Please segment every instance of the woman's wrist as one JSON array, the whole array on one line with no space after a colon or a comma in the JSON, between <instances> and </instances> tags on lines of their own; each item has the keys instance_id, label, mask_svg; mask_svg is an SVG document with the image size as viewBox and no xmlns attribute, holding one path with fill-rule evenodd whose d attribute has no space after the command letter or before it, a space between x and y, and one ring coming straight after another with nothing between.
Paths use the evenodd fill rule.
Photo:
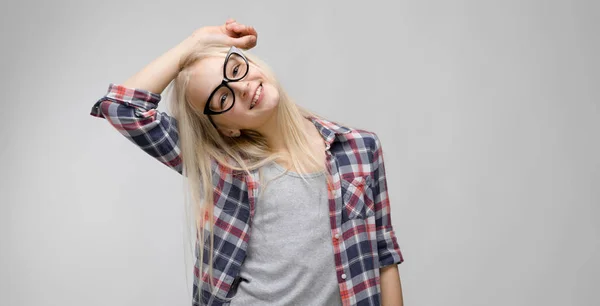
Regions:
<instances>
[{"instance_id":1,"label":"woman's wrist","mask_svg":"<svg viewBox=\"0 0 600 306\"><path fill-rule=\"evenodd\" d=\"M189 37L180 42L179 44L174 47L175 52L179 54L178 69L180 72L183 67L183 63L186 58L191 52L196 45L197 43L192 36L189 36Z\"/></svg>"},{"instance_id":2,"label":"woman's wrist","mask_svg":"<svg viewBox=\"0 0 600 306\"><path fill-rule=\"evenodd\" d=\"M141 70L125 81L122 85L127 87L147 90L154 93L160 94L177 75L181 69L181 65L184 59L189 53L189 43L182 42L169 50L148 64Z\"/></svg>"}]
</instances>

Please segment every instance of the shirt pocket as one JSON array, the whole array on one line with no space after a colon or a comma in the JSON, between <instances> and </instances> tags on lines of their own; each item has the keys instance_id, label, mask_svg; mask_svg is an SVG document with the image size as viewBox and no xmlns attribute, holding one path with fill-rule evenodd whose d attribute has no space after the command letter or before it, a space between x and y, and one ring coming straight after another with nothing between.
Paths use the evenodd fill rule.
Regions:
<instances>
[{"instance_id":1,"label":"shirt pocket","mask_svg":"<svg viewBox=\"0 0 600 306\"><path fill-rule=\"evenodd\" d=\"M347 174L341 176L342 198L343 202L342 217L342 222L354 219L366 219L369 217L374 215L374 211L371 186L371 177L368 175L361 175Z\"/></svg>"}]
</instances>

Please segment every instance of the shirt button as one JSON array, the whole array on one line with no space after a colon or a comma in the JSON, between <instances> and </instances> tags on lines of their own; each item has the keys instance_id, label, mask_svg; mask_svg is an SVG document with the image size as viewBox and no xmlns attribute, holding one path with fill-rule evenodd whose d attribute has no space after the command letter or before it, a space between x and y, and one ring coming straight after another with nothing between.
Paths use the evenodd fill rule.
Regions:
<instances>
[{"instance_id":1,"label":"shirt button","mask_svg":"<svg viewBox=\"0 0 600 306\"><path fill-rule=\"evenodd\" d=\"M340 236L337 232L334 237L336 238L334 239L339 239Z\"/></svg>"},{"instance_id":2,"label":"shirt button","mask_svg":"<svg viewBox=\"0 0 600 306\"><path fill-rule=\"evenodd\" d=\"M341 277L342 279L346 279L346 274L342 274Z\"/></svg>"}]
</instances>

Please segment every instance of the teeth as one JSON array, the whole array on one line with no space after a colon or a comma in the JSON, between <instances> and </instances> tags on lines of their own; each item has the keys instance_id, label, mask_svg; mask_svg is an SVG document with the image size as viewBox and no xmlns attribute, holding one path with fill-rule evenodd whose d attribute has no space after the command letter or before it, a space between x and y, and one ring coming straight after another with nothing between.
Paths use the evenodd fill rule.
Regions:
<instances>
[{"instance_id":1,"label":"teeth","mask_svg":"<svg viewBox=\"0 0 600 306\"><path fill-rule=\"evenodd\" d=\"M261 84L256 91L251 104L251 108L253 108L255 105L258 99L259 98L262 91L262 84Z\"/></svg>"}]
</instances>

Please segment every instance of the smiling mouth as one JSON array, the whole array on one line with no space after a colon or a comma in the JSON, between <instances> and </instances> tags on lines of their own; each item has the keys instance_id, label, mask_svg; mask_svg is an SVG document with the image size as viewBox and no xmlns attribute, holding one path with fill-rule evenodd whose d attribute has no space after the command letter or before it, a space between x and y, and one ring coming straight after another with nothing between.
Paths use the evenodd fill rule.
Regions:
<instances>
[{"instance_id":1,"label":"smiling mouth","mask_svg":"<svg viewBox=\"0 0 600 306\"><path fill-rule=\"evenodd\" d=\"M250 109L253 109L256 104L257 104L259 99L261 98L262 92L263 91L262 82L257 88L253 97L253 99L250 106Z\"/></svg>"}]
</instances>

